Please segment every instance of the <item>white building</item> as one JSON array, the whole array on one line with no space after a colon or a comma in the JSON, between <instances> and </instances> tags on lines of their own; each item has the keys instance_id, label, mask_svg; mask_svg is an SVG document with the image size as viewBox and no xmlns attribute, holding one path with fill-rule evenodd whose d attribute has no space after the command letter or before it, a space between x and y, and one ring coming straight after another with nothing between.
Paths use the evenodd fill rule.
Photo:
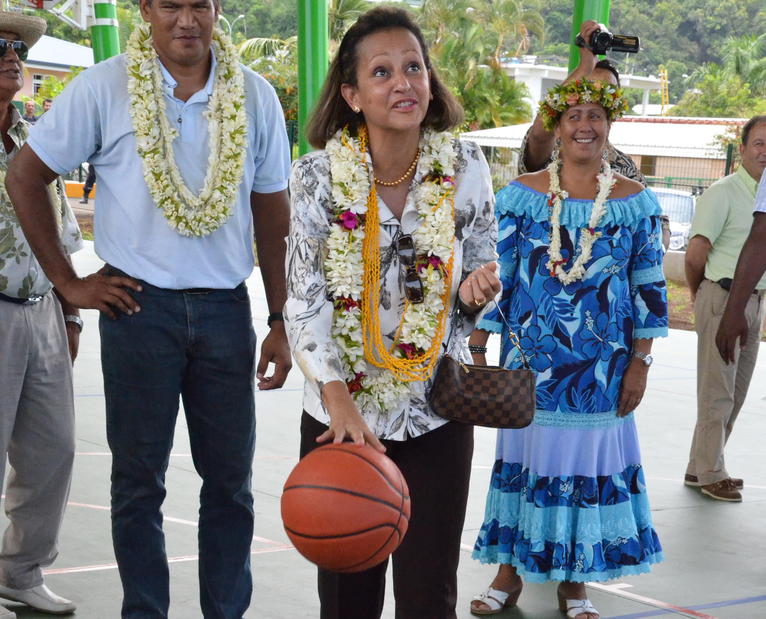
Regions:
<instances>
[{"instance_id":1,"label":"white building","mask_svg":"<svg viewBox=\"0 0 766 619\"><path fill-rule=\"evenodd\" d=\"M523 83L529 88L531 109L536 110L538 104L550 88L564 81L569 73L568 68L534 63L534 56L525 56L518 62L511 62L504 65L505 72L517 82ZM643 77L626 74L620 74L621 87L643 90L642 103L643 108L640 113L645 116L648 112L649 97L650 91L658 91L660 87L660 79L653 76Z\"/></svg>"},{"instance_id":2,"label":"white building","mask_svg":"<svg viewBox=\"0 0 766 619\"><path fill-rule=\"evenodd\" d=\"M45 35L29 50L29 56L25 63L24 85L17 95L18 100L25 98L34 97L46 76L53 76L60 80L64 80L74 67L87 68L94 64L92 49L78 44Z\"/></svg>"},{"instance_id":3,"label":"white building","mask_svg":"<svg viewBox=\"0 0 766 619\"><path fill-rule=\"evenodd\" d=\"M723 145L721 137L746 123L746 119L669 117L637 117L629 116L612 123L609 139L614 146L631 157L651 184L699 191L724 175L727 168L727 150ZM504 150L507 154L491 158L496 179L496 185L506 182L515 176L516 154L531 123L516 125L463 133L461 139L472 140L481 146ZM507 156L508 149L512 149L514 156Z\"/></svg>"}]
</instances>

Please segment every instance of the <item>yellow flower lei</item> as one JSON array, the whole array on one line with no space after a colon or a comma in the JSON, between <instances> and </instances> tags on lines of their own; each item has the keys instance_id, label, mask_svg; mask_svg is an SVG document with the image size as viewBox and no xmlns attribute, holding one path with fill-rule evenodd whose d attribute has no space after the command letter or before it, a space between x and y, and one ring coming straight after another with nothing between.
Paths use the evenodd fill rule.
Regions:
<instances>
[{"instance_id":1,"label":"yellow flower lei","mask_svg":"<svg viewBox=\"0 0 766 619\"><path fill-rule=\"evenodd\" d=\"M179 133L168 122L163 91L163 81L156 52L152 44L150 24L142 24L133 31L127 46L128 93L130 97L130 110L138 152L142 160L145 181L152 197L172 227L185 236L204 236L218 229L229 217L243 176L247 133L244 81L237 50L218 27L214 30L212 43L217 62L213 93L205 113L208 123L210 153L204 186L198 196L193 194L186 185L175 161L173 142Z\"/></svg>"}]
</instances>

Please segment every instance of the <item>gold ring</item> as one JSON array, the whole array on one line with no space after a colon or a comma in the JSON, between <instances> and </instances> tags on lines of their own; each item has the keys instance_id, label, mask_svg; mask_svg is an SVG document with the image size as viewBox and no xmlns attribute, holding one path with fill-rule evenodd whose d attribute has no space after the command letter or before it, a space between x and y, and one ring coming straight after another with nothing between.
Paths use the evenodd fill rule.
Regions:
<instances>
[{"instance_id":1,"label":"gold ring","mask_svg":"<svg viewBox=\"0 0 766 619\"><path fill-rule=\"evenodd\" d=\"M477 306L483 305L485 303L485 299L483 298L477 298L474 300L474 304Z\"/></svg>"}]
</instances>

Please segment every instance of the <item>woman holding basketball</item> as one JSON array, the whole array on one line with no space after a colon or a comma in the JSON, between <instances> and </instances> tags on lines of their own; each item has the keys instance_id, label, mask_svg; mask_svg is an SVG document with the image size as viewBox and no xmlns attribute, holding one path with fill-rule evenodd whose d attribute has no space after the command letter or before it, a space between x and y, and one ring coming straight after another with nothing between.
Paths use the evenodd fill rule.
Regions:
<instances>
[{"instance_id":1,"label":"woman holding basketball","mask_svg":"<svg viewBox=\"0 0 766 619\"><path fill-rule=\"evenodd\" d=\"M392 557L397 618L455 618L456 576L473 446L472 427L449 423L432 412L425 400L433 369L445 350L466 361L471 360L465 341L482 309L500 290L495 263L496 230L490 174L482 153L475 145L455 140L449 131L462 121L462 110L434 73L421 32L404 10L378 7L361 16L343 38L308 129L309 141L319 149L295 162L291 182L292 217L288 246L288 298L284 314L293 354L306 377L301 449L302 456L325 441L366 443L385 453L399 466L409 486L413 508L408 533ZM377 619L383 611L386 563L353 575L319 571L319 591L323 618Z\"/></svg>"}]
</instances>

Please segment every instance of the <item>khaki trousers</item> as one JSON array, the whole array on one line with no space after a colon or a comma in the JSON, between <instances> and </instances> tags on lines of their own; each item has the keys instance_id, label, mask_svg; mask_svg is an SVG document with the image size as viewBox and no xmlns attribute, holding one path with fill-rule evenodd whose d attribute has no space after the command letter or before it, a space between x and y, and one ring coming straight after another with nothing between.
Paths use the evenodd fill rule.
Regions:
<instances>
[{"instance_id":1,"label":"khaki trousers","mask_svg":"<svg viewBox=\"0 0 766 619\"><path fill-rule=\"evenodd\" d=\"M74 419L72 369L61 306L53 293L48 293L42 301L33 305L18 305L0 300L0 433L0 479L4 477L6 456L10 465L6 482L5 510L10 522L4 534L0 554L0 584L19 589L31 588L43 583L42 568L51 564L57 556L57 541L69 490L74 456Z\"/></svg>"},{"instance_id":2,"label":"khaki trousers","mask_svg":"<svg viewBox=\"0 0 766 619\"><path fill-rule=\"evenodd\" d=\"M757 357L766 301L755 295L751 295L746 306L745 314L748 325L748 339L745 348L738 348L735 363L728 365L724 363L715 344L715 338L728 297L728 292L710 280L703 280L698 290L695 302L695 321L698 338L697 377L697 418L686 474L696 475L701 485L708 485L730 477L725 465L724 448L747 394Z\"/></svg>"}]
</instances>

